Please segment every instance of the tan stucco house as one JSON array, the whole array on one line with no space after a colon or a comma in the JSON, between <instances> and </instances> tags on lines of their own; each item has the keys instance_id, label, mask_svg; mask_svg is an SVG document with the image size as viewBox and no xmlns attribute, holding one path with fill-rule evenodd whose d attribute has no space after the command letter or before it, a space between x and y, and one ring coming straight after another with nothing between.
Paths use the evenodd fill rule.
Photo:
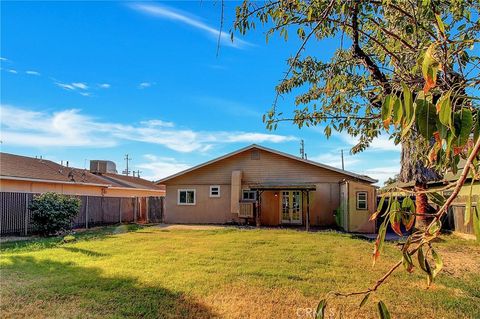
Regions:
<instances>
[{"instance_id":1,"label":"tan stucco house","mask_svg":"<svg viewBox=\"0 0 480 319\"><path fill-rule=\"evenodd\" d=\"M370 177L349 172L258 145L251 145L168 177L156 182L166 186L166 202L164 219L166 223L205 223L218 224L251 222L260 225L276 226L283 225L304 225L307 229L311 226L334 226L336 218L346 231L371 233L375 231L375 224L368 219L376 208L376 188L373 183L378 182Z\"/></svg>"}]
</instances>

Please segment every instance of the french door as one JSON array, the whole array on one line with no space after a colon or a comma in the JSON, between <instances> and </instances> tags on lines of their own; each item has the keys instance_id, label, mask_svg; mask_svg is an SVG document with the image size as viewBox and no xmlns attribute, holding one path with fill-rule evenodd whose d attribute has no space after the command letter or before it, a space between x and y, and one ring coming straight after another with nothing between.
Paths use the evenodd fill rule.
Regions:
<instances>
[{"instance_id":1,"label":"french door","mask_svg":"<svg viewBox=\"0 0 480 319\"><path fill-rule=\"evenodd\" d=\"M301 191L282 191L281 202L281 216L282 224L302 224L302 195Z\"/></svg>"}]
</instances>

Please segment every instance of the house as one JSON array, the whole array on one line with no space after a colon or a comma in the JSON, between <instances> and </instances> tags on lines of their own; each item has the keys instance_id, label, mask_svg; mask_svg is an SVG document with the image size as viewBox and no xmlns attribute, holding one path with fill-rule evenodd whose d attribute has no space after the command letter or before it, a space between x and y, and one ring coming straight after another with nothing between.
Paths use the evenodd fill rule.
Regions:
<instances>
[{"instance_id":1,"label":"house","mask_svg":"<svg viewBox=\"0 0 480 319\"><path fill-rule=\"evenodd\" d=\"M445 217L442 221L442 229L449 230L469 236L476 237L480 242L480 209L478 204L480 200L480 181L473 180L469 174L458 195L452 203ZM441 180L428 182L428 190L435 190L446 198L450 196L453 188L445 189L447 185L455 182L459 179L464 166L465 160L460 160L459 165L459 170L455 174L451 172L447 172ZM414 182L403 183L401 182L395 182L380 189L378 194L383 194L388 193L400 200L408 196L412 196L411 192L414 188ZM465 214L467 203L469 199L472 208L469 222L465 225ZM439 207L430 201L431 206L437 208ZM472 196L470 199L470 193Z\"/></svg>"},{"instance_id":2,"label":"house","mask_svg":"<svg viewBox=\"0 0 480 319\"><path fill-rule=\"evenodd\" d=\"M278 226L283 225L304 225L307 229L311 226L333 226L337 220L346 231L357 232L375 232L375 223L368 220L376 208L376 194L375 179L308 160L259 145L251 145L194 167L165 178L156 183L166 185L166 195L164 221L168 223L209 223L216 224L254 222L258 225Z\"/></svg>"},{"instance_id":3,"label":"house","mask_svg":"<svg viewBox=\"0 0 480 319\"><path fill-rule=\"evenodd\" d=\"M127 176L116 174L114 169L107 170L106 165L100 167L100 170L89 171L89 170L70 167L68 165L61 165L52 161L40 158L35 158L5 153L0 153L0 188L1 192L11 192L34 193L54 192L71 195L82 195L112 197L134 197L157 196L164 196L165 192L164 187L143 179L137 177ZM109 161L92 161L92 163L105 163ZM114 162L109 162L110 166Z\"/></svg>"}]
</instances>

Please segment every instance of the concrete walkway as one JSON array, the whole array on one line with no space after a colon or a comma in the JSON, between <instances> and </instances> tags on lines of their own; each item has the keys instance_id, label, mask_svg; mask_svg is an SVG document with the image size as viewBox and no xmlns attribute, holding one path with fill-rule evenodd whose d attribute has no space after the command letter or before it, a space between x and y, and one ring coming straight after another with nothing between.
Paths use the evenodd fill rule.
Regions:
<instances>
[{"instance_id":1,"label":"concrete walkway","mask_svg":"<svg viewBox=\"0 0 480 319\"><path fill-rule=\"evenodd\" d=\"M218 225L197 225L177 224L159 224L152 227L170 230L216 230L235 227L234 226Z\"/></svg>"}]
</instances>

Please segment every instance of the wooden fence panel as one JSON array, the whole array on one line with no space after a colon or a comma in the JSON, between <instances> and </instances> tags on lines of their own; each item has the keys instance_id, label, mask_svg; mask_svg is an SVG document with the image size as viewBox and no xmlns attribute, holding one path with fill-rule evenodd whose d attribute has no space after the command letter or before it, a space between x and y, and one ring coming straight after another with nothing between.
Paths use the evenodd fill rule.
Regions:
<instances>
[{"instance_id":1,"label":"wooden fence panel","mask_svg":"<svg viewBox=\"0 0 480 319\"><path fill-rule=\"evenodd\" d=\"M149 222L152 223L159 223L163 221L163 206L164 204L163 197L150 197L146 200L148 200L148 208Z\"/></svg>"},{"instance_id":2,"label":"wooden fence panel","mask_svg":"<svg viewBox=\"0 0 480 319\"><path fill-rule=\"evenodd\" d=\"M462 233L469 234L475 234L473 226L473 217L472 215L469 222L466 226L464 223L465 213L465 206L452 206L453 216L455 227L455 231ZM476 208L475 206L472 206L472 210Z\"/></svg>"},{"instance_id":3,"label":"wooden fence panel","mask_svg":"<svg viewBox=\"0 0 480 319\"><path fill-rule=\"evenodd\" d=\"M122 222L127 223L133 223L135 219L134 216L135 203L135 199L133 198L122 198L121 204L122 210Z\"/></svg>"},{"instance_id":4,"label":"wooden fence panel","mask_svg":"<svg viewBox=\"0 0 480 319\"><path fill-rule=\"evenodd\" d=\"M72 223L73 227L78 228L87 228L101 225L138 222L148 222L155 223L162 222L164 209L164 197L148 197L134 198L128 197L124 198L116 197L84 196L77 196L81 201L80 213L75 217ZM28 193L0 192L0 235L11 235L16 234L25 235L32 232L31 217L31 211L28 210L28 205L36 194Z\"/></svg>"}]
</instances>

